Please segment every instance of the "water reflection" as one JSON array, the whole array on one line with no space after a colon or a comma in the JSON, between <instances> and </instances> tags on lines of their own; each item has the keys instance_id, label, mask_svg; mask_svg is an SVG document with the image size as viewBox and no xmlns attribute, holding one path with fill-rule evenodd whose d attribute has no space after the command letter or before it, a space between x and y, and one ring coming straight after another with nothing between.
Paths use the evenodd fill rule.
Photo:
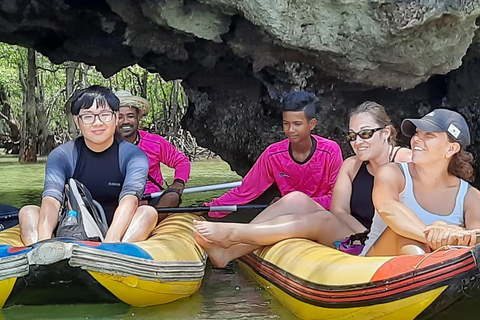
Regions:
<instances>
[{"instance_id":1,"label":"water reflection","mask_svg":"<svg viewBox=\"0 0 480 320\"><path fill-rule=\"evenodd\" d=\"M165 305L143 308L130 307L122 303L112 304L84 305L23 306L18 306L5 309L0 313L0 320L38 319L42 320L57 319L85 320L102 319L117 319L121 320L132 319L150 320L157 319L185 320L222 319L276 319L283 320L298 319L267 292L259 287L257 283L240 272L237 264L231 264L228 269L212 269L210 263L207 267L207 272L201 289L193 296Z\"/></svg>"}]
</instances>

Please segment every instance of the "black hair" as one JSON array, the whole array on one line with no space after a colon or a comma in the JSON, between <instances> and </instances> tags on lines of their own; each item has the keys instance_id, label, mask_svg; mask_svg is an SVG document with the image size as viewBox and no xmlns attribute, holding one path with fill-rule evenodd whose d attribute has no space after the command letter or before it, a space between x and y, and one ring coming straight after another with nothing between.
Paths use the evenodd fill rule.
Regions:
<instances>
[{"instance_id":1,"label":"black hair","mask_svg":"<svg viewBox=\"0 0 480 320\"><path fill-rule=\"evenodd\" d=\"M303 111L306 117L309 121L314 118L316 118L316 114L318 106L319 101L317 97L312 93L304 91L296 91L288 94L284 97L282 101L283 107L283 112L290 111Z\"/></svg>"},{"instance_id":2,"label":"black hair","mask_svg":"<svg viewBox=\"0 0 480 320\"><path fill-rule=\"evenodd\" d=\"M90 108L93 104L93 102L97 102L97 106L107 107L114 111L118 111L120 102L116 95L107 88L103 86L97 85L92 85L92 86L82 89L76 91L73 96L71 104L71 111L73 115L78 115L81 109L86 109Z\"/></svg>"}]
</instances>

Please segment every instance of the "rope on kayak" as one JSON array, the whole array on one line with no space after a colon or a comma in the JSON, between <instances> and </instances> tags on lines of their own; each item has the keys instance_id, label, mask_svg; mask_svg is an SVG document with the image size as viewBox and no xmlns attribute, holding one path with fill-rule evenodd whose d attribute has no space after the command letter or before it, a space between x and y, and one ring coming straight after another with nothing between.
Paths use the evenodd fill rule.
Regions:
<instances>
[{"instance_id":1,"label":"rope on kayak","mask_svg":"<svg viewBox=\"0 0 480 320\"><path fill-rule=\"evenodd\" d=\"M466 248L463 246L456 246L447 245L440 247L433 251L425 255L425 257L420 260L414 267L413 270L414 268L413 274L414 272L414 277L416 276L416 272L417 270L423 262L424 262L430 257L436 253L442 251L449 251L458 249L462 248Z\"/></svg>"}]
</instances>

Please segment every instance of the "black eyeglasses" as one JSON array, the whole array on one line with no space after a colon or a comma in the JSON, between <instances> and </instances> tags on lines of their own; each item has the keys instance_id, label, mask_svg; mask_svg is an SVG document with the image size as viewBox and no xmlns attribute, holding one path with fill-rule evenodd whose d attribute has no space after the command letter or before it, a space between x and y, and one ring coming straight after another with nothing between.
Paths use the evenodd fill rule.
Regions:
<instances>
[{"instance_id":1,"label":"black eyeglasses","mask_svg":"<svg viewBox=\"0 0 480 320\"><path fill-rule=\"evenodd\" d=\"M347 141L351 142L356 140L357 134L360 138L365 139L370 139L374 134L376 132L380 130L384 129L384 127L380 128L372 129L364 129L360 131L357 133L353 131L349 131L345 136L345 137L347 140Z\"/></svg>"},{"instance_id":2,"label":"black eyeglasses","mask_svg":"<svg viewBox=\"0 0 480 320\"><path fill-rule=\"evenodd\" d=\"M101 122L110 122L113 118L114 112L110 111L104 111L98 114L88 114L78 115L78 116L84 124L93 124L97 116Z\"/></svg>"}]
</instances>

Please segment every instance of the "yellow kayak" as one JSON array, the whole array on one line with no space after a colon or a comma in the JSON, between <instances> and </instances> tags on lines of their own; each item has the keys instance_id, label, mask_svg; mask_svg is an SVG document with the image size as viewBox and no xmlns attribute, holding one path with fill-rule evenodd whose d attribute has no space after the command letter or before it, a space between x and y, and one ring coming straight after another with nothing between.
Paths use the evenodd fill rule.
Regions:
<instances>
[{"instance_id":1,"label":"yellow kayak","mask_svg":"<svg viewBox=\"0 0 480 320\"><path fill-rule=\"evenodd\" d=\"M240 265L284 305L300 318L305 319L424 319L433 318L465 300L474 296L478 298L480 290L480 272L476 261L480 256L480 245L473 248L461 247L449 247L429 254L416 256L376 257L362 257L354 256L332 249L311 241L300 239L289 239L259 250L240 259Z\"/></svg>"},{"instance_id":2,"label":"yellow kayak","mask_svg":"<svg viewBox=\"0 0 480 320\"><path fill-rule=\"evenodd\" d=\"M204 251L193 239L193 220L202 218L192 214L176 214L168 217L158 225L148 240L132 244L126 243L102 243L58 238L40 242L30 247L24 247L20 239L20 231L18 226L0 232L0 307L22 304L40 304L114 302L122 301L133 306L149 306L163 304L192 295L199 289L204 275L206 258Z\"/></svg>"}]
</instances>

